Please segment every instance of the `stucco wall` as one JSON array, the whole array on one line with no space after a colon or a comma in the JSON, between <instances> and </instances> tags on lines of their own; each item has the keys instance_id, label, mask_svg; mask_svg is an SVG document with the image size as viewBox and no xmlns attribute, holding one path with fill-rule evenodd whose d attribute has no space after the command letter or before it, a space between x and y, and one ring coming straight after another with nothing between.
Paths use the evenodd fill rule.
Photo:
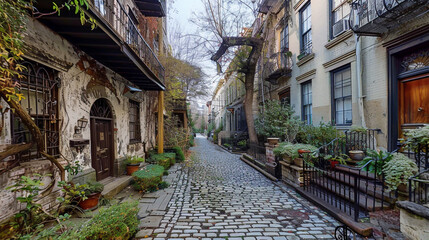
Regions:
<instances>
[{"instance_id":1,"label":"stucco wall","mask_svg":"<svg viewBox=\"0 0 429 240\"><path fill-rule=\"evenodd\" d=\"M79 161L83 166L86 172L91 169L91 145L86 146L81 153L69 146L69 140L75 138L74 129L79 119L83 117L90 120L90 110L93 103L100 98L107 99L113 112L114 130L114 157L117 164L128 155L135 155L144 156L144 146L147 150L155 146L155 135L157 103L157 92L144 91L134 99L140 102L141 143L130 144L129 133L129 99L122 95L125 85L133 85L114 72L100 64L36 20L29 19L25 36L27 54L23 57L59 71L58 76L61 82L59 89L59 97L58 102L60 125L60 151L64 158L70 161ZM16 200L16 194L12 194L3 188L12 184L14 180L23 175L30 176L36 173L43 173L52 172L55 168L48 162L32 161L28 163L23 163L9 171L0 175L0 222L6 219L23 206L19 205ZM4 128L0 135L0 146L3 147L11 142L10 127L10 116L6 115ZM91 127L89 123L82 133L83 138L90 139ZM52 204L56 197L53 198L45 204ZM121 171L115 174L122 174Z\"/></svg>"}]
</instances>

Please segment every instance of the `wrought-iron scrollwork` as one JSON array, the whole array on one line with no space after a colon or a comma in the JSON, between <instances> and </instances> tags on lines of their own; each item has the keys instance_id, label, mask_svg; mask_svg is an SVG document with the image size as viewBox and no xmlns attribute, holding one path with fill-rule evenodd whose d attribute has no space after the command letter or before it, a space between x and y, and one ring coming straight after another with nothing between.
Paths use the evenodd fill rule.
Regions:
<instances>
[{"instance_id":1,"label":"wrought-iron scrollwork","mask_svg":"<svg viewBox=\"0 0 429 240\"><path fill-rule=\"evenodd\" d=\"M413 53L410 55L406 56L402 59L401 66L402 67L401 72L407 72L405 71L415 70L426 67L429 67L429 49L428 49Z\"/></svg>"},{"instance_id":2,"label":"wrought-iron scrollwork","mask_svg":"<svg viewBox=\"0 0 429 240\"><path fill-rule=\"evenodd\" d=\"M111 118L113 117L111 109L107 100L103 98L96 100L91 108L90 113L91 117Z\"/></svg>"}]
</instances>

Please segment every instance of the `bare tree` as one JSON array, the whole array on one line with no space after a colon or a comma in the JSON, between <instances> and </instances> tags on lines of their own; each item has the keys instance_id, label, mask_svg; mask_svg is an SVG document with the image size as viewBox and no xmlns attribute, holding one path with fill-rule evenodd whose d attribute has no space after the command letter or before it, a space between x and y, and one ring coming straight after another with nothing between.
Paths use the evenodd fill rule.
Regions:
<instances>
[{"instance_id":1,"label":"bare tree","mask_svg":"<svg viewBox=\"0 0 429 240\"><path fill-rule=\"evenodd\" d=\"M248 128L249 140L254 143L258 142L254 124L253 111L253 99L254 81L257 63L261 55L263 44L263 39L259 37L252 37L247 34L243 34L243 29L250 27L255 18L258 2L254 0L241 0L237 1L227 0L202 0L204 5L204 10L198 14L195 14L193 21L198 27L197 41L196 47L205 49L207 53L211 55L211 60L216 62L220 70L223 65L230 63L238 48L243 48L248 54L240 61L241 63L236 71L243 73L246 92L244 106ZM246 48L250 48L249 52Z\"/></svg>"}]
</instances>

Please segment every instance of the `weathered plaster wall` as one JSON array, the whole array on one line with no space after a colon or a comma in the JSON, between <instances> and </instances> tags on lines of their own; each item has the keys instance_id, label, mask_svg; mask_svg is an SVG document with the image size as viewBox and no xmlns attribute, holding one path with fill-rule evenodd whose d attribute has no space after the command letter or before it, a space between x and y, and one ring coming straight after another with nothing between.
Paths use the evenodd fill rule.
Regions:
<instances>
[{"instance_id":1,"label":"weathered plaster wall","mask_svg":"<svg viewBox=\"0 0 429 240\"><path fill-rule=\"evenodd\" d=\"M61 80L58 103L60 124L60 152L68 161L79 161L84 167L84 172L91 172L91 146L84 147L83 152L79 153L69 146L70 139L74 138L74 128L77 124L77 120L83 117L90 120L90 110L93 103L100 98L104 98L108 100L112 109L114 117L114 147L115 164L120 165L125 156L130 155L144 156L144 152L156 145L155 136L157 101L157 92L144 91L136 98L141 102L140 108L141 142L136 144L130 144L129 133L129 99L121 95L124 87L132 84L114 72L98 63L64 39L37 21L29 19L25 38L28 54L24 57L60 71L58 76ZM11 193L3 188L10 185L22 175L31 176L35 173L51 173L55 169L48 161L32 161L27 163L23 163L9 171L0 175L0 222L6 219L23 206L19 205L16 200L17 195ZM0 147L10 143L10 116L6 115L5 127L0 136ZM55 194L51 194L44 199L46 204L55 204ZM90 139L90 124L82 132L83 138Z\"/></svg>"}]
</instances>

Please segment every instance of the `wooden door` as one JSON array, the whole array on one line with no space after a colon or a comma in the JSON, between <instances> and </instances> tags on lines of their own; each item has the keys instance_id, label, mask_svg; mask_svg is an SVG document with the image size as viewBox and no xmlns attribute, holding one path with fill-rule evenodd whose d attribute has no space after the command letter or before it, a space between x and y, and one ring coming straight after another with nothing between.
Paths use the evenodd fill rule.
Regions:
<instances>
[{"instance_id":1,"label":"wooden door","mask_svg":"<svg viewBox=\"0 0 429 240\"><path fill-rule=\"evenodd\" d=\"M104 99L100 99L95 102L91 108L90 114L91 118L90 126L91 134L91 150L92 166L96 171L96 175L97 181L108 177L113 175L114 152L113 127L113 118L111 109L108 100Z\"/></svg>"},{"instance_id":2,"label":"wooden door","mask_svg":"<svg viewBox=\"0 0 429 240\"><path fill-rule=\"evenodd\" d=\"M418 127L424 124L429 124L429 75L424 75L415 77L402 80L400 84L399 91L400 96L399 101L399 110L400 132L406 129ZM399 135L402 136L402 133Z\"/></svg>"}]
</instances>

